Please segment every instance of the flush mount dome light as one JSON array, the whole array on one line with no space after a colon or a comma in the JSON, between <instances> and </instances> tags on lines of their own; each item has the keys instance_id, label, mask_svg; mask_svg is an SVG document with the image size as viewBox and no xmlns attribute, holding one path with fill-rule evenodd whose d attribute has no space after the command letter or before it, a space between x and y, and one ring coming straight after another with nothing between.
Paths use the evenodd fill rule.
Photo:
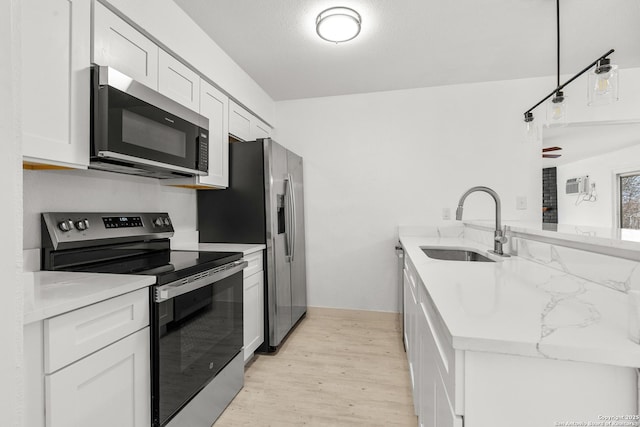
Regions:
<instances>
[{"instance_id":1,"label":"flush mount dome light","mask_svg":"<svg viewBox=\"0 0 640 427\"><path fill-rule=\"evenodd\" d=\"M332 7L321 12L316 19L316 29L318 36L325 40L336 43L345 42L353 39L359 34L361 27L361 17L355 10L344 7Z\"/></svg>"}]
</instances>

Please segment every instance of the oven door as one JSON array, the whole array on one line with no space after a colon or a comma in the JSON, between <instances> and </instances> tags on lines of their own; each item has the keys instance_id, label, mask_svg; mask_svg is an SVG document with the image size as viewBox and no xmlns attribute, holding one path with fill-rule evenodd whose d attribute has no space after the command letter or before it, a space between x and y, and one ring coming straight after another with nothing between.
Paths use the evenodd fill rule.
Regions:
<instances>
[{"instance_id":1,"label":"oven door","mask_svg":"<svg viewBox=\"0 0 640 427\"><path fill-rule=\"evenodd\" d=\"M152 304L152 345L154 350L152 356L152 394L153 426L163 426L187 403L203 388L241 351L243 344L243 276L241 270L223 279L179 295L156 303L157 295Z\"/></svg>"}]
</instances>

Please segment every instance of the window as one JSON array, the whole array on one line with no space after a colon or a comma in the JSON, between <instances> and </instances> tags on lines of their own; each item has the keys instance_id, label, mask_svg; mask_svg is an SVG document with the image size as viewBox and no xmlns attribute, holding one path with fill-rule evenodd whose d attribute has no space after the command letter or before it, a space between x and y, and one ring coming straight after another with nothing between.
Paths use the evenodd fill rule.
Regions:
<instances>
[{"instance_id":1,"label":"window","mask_svg":"<svg viewBox=\"0 0 640 427\"><path fill-rule=\"evenodd\" d=\"M621 228L630 229L640 229L640 172L636 172L636 173L619 176L619 180L620 224Z\"/></svg>"}]
</instances>

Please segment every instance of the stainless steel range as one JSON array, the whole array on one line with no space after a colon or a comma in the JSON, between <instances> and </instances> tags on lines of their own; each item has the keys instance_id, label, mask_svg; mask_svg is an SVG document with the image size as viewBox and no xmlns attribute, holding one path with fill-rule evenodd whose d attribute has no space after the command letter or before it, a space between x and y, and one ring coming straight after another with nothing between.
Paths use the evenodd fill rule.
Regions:
<instances>
[{"instance_id":1,"label":"stainless steel range","mask_svg":"<svg viewBox=\"0 0 640 427\"><path fill-rule=\"evenodd\" d=\"M167 213L42 213L42 270L49 270L151 275L157 279L150 295L152 368L152 423L153 427L166 426L209 427L243 386L243 284L242 271L246 266L241 253L185 251L170 250L169 238L175 232Z\"/></svg>"}]
</instances>

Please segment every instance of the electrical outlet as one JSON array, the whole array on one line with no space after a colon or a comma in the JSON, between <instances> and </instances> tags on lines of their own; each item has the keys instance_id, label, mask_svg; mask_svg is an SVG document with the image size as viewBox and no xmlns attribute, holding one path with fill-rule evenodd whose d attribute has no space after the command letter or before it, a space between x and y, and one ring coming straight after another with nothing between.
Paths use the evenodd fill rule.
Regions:
<instances>
[{"instance_id":1,"label":"electrical outlet","mask_svg":"<svg viewBox=\"0 0 640 427\"><path fill-rule=\"evenodd\" d=\"M519 210L526 210L527 208L527 200L526 196L518 196L516 199L516 209Z\"/></svg>"},{"instance_id":2,"label":"electrical outlet","mask_svg":"<svg viewBox=\"0 0 640 427\"><path fill-rule=\"evenodd\" d=\"M443 208L442 211L442 219L445 220L451 220L451 213L450 208Z\"/></svg>"}]
</instances>

